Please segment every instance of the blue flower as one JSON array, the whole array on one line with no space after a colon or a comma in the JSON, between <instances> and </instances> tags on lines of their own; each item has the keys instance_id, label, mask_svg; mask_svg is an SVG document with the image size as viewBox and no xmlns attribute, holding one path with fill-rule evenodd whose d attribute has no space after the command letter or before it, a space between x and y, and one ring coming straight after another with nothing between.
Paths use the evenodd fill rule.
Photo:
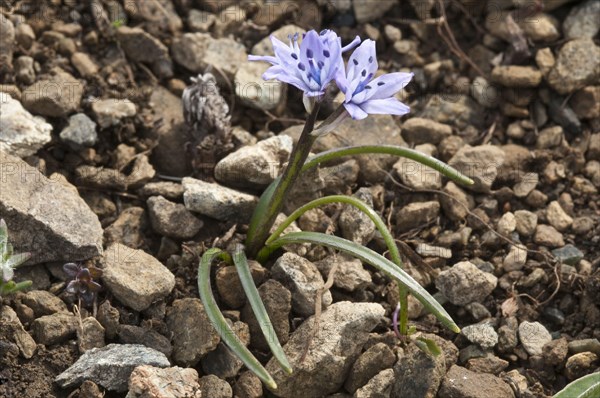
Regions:
<instances>
[{"instance_id":1,"label":"blue flower","mask_svg":"<svg viewBox=\"0 0 600 398\"><path fill-rule=\"evenodd\" d=\"M344 67L342 53L356 47L360 42L360 38L356 37L354 41L342 49L341 40L336 33L330 30L324 30L319 35L316 31L312 30L304 34L300 45L298 41L298 34L290 37L289 47L272 35L271 39L275 56L249 56L249 61L265 61L273 64L263 75L264 80L276 79L295 86L304 92L305 97L319 97L323 95L330 81L341 79L344 73Z\"/></svg>"},{"instance_id":2,"label":"blue flower","mask_svg":"<svg viewBox=\"0 0 600 398\"><path fill-rule=\"evenodd\" d=\"M413 73L392 73L381 76L373 80L378 67L376 56L375 44L374 40L365 40L352 54L347 65L346 74L337 79L337 84L346 97L344 106L352 118L359 120L366 118L370 114L380 114L403 115L409 113L411 109L393 96L408 84L414 75Z\"/></svg>"}]
</instances>

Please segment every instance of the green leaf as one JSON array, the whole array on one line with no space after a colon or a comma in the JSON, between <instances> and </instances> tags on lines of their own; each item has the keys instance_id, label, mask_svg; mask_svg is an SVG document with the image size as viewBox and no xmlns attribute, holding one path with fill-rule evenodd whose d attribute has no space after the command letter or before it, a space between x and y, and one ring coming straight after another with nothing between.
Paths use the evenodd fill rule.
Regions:
<instances>
[{"instance_id":1,"label":"green leaf","mask_svg":"<svg viewBox=\"0 0 600 398\"><path fill-rule=\"evenodd\" d=\"M303 172L321 163L347 156L367 154L388 154L407 158L423 164L439 172L445 176L455 181L465 185L473 185L474 181L457 170L441 161L416 150L404 147L389 145L366 145L362 146L358 146L338 148L319 153L308 160L303 167Z\"/></svg>"},{"instance_id":2,"label":"green leaf","mask_svg":"<svg viewBox=\"0 0 600 398\"><path fill-rule=\"evenodd\" d=\"M237 337L226 321L224 317L220 311L213 295L210 283L210 269L213 261L218 258L225 258L230 256L221 250L215 248L207 250L201 258L198 270L198 286L201 300L205 307L206 312L214 328L228 347L240 358L247 368L257 375L269 388L274 389L278 388L275 381L263 366L243 344Z\"/></svg>"},{"instance_id":3,"label":"green leaf","mask_svg":"<svg viewBox=\"0 0 600 398\"><path fill-rule=\"evenodd\" d=\"M292 369L281 346L258 291L253 280L246 256L241 245L238 245L233 255L233 260L237 270L243 288L260 326L262 332L274 356L281 366L283 370L290 374L292 373Z\"/></svg>"},{"instance_id":4,"label":"green leaf","mask_svg":"<svg viewBox=\"0 0 600 398\"><path fill-rule=\"evenodd\" d=\"M381 255L367 248L339 237L313 232L293 232L279 238L269 245L269 249L273 251L285 245L303 243L308 243L330 247L351 255L377 268L406 287L418 300L446 326L454 332L459 333L460 329L437 300L432 296L417 282L403 270Z\"/></svg>"},{"instance_id":5,"label":"green leaf","mask_svg":"<svg viewBox=\"0 0 600 398\"><path fill-rule=\"evenodd\" d=\"M434 340L428 339L423 337L419 337L415 340L415 344L423 351L436 357L440 355L441 355L441 350L440 348Z\"/></svg>"},{"instance_id":6,"label":"green leaf","mask_svg":"<svg viewBox=\"0 0 600 398\"><path fill-rule=\"evenodd\" d=\"M18 254L14 254L7 259L5 264L10 267L15 268L24 263L31 257L31 253L20 253Z\"/></svg>"},{"instance_id":7,"label":"green leaf","mask_svg":"<svg viewBox=\"0 0 600 398\"><path fill-rule=\"evenodd\" d=\"M247 234L246 243L251 242L255 237L258 231L257 230L260 224L260 221L265 218L268 211L268 206L280 180L280 177L278 177L268 186L261 196L254 211L249 225Z\"/></svg>"},{"instance_id":8,"label":"green leaf","mask_svg":"<svg viewBox=\"0 0 600 398\"><path fill-rule=\"evenodd\" d=\"M562 390L556 394L553 398L595 398L600 397L600 372L596 372L582 377L573 381Z\"/></svg>"}]
</instances>

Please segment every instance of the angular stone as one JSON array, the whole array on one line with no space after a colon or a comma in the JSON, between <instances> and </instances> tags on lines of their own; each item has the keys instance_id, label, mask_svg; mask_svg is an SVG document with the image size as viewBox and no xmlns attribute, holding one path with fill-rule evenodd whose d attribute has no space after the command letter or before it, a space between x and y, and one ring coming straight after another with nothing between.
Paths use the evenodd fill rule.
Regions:
<instances>
[{"instance_id":1,"label":"angular stone","mask_svg":"<svg viewBox=\"0 0 600 398\"><path fill-rule=\"evenodd\" d=\"M375 303L361 303L339 302L332 305L322 313L319 323L319 328L315 331L315 318L311 317L302 324L292 335L289 341L284 347L284 351L291 363L297 364L292 375L286 374L279 366L275 359L271 359L266 367L278 384L277 395L283 398L292 398L298 396L298 392L302 391L302 396L325 396L339 390L352 364L358 356L368 337L368 333L378 324L384 313L383 307ZM311 340L310 348L304 360L300 364L299 361L309 340Z\"/></svg>"},{"instance_id":2,"label":"angular stone","mask_svg":"<svg viewBox=\"0 0 600 398\"><path fill-rule=\"evenodd\" d=\"M118 125L122 119L132 117L136 115L137 111L136 105L132 102L126 99L105 99L103 100L99 100L92 103L92 111L94 112L97 121L101 128L106 128L112 126Z\"/></svg>"},{"instance_id":3,"label":"angular stone","mask_svg":"<svg viewBox=\"0 0 600 398\"><path fill-rule=\"evenodd\" d=\"M437 145L446 137L452 135L452 130L451 126L441 123L436 122L432 120L415 117L409 119L402 124L402 135L405 140L416 145L427 143Z\"/></svg>"},{"instance_id":4,"label":"angular stone","mask_svg":"<svg viewBox=\"0 0 600 398\"><path fill-rule=\"evenodd\" d=\"M344 238L361 245L366 245L374 236L376 229L374 222L364 213L354 206L346 205L342 211L339 218L338 223ZM371 209L373 206L373 197L371 191L367 188L361 188L352 196L366 203Z\"/></svg>"},{"instance_id":5,"label":"angular stone","mask_svg":"<svg viewBox=\"0 0 600 398\"><path fill-rule=\"evenodd\" d=\"M210 321L202 303L199 299L189 298L174 301L172 307L167 308L166 321L167 327L172 334L173 348L173 358L174 362L182 366L195 366L205 354L215 349L220 342L220 338Z\"/></svg>"},{"instance_id":6,"label":"angular stone","mask_svg":"<svg viewBox=\"0 0 600 398\"><path fill-rule=\"evenodd\" d=\"M452 95L451 99L438 95L433 95L424 106L424 110L419 117L436 121L441 123L454 125L457 129L464 129L469 125L473 125L477 127L483 127L484 123L483 115L485 114L483 107L468 96L466 95L459 94Z\"/></svg>"},{"instance_id":7,"label":"angular stone","mask_svg":"<svg viewBox=\"0 0 600 398\"><path fill-rule=\"evenodd\" d=\"M411 344L407 349L405 356L400 359L394 367L395 378L391 396L395 397L416 396L426 398L434 398L446 371L445 356L444 354L437 356L429 355L418 348L415 344Z\"/></svg>"},{"instance_id":8,"label":"angular stone","mask_svg":"<svg viewBox=\"0 0 600 398\"><path fill-rule=\"evenodd\" d=\"M172 347L169 339L156 331L155 330L137 326L129 325L119 325L117 333L118 333L119 342L125 344L141 344L145 346L156 350L163 353L169 358L172 352Z\"/></svg>"},{"instance_id":9,"label":"angular stone","mask_svg":"<svg viewBox=\"0 0 600 398\"><path fill-rule=\"evenodd\" d=\"M277 80L266 80L262 79L263 75L271 65L265 62L246 62L241 64L234 77L235 91L238 98L246 105L261 110L270 110L277 109L285 99L285 95L287 91L287 86L283 83Z\"/></svg>"},{"instance_id":10,"label":"angular stone","mask_svg":"<svg viewBox=\"0 0 600 398\"><path fill-rule=\"evenodd\" d=\"M59 312L68 312L66 304L59 298L50 292L42 290L33 290L26 293L21 300L23 304L24 304L33 310L36 317L40 317L46 315L50 315Z\"/></svg>"},{"instance_id":11,"label":"angular stone","mask_svg":"<svg viewBox=\"0 0 600 398\"><path fill-rule=\"evenodd\" d=\"M146 309L154 302L167 296L175 286L175 278L171 271L152 256L141 250L132 249L119 243L116 243L107 248L103 260L104 265L102 279L109 291L123 304L137 311L142 311Z\"/></svg>"},{"instance_id":12,"label":"angular stone","mask_svg":"<svg viewBox=\"0 0 600 398\"><path fill-rule=\"evenodd\" d=\"M493 69L491 77L493 81L506 87L520 88L521 87L538 87L542 80L542 75L540 71L532 67L522 66L497 66Z\"/></svg>"},{"instance_id":13,"label":"angular stone","mask_svg":"<svg viewBox=\"0 0 600 398\"><path fill-rule=\"evenodd\" d=\"M569 39L582 38L587 38L592 39L597 35L600 28L600 3L594 0L589 0L574 6L563 23L563 27L565 38Z\"/></svg>"},{"instance_id":14,"label":"angular stone","mask_svg":"<svg viewBox=\"0 0 600 398\"><path fill-rule=\"evenodd\" d=\"M435 281L435 285L445 297L455 305L465 305L476 301L480 302L488 296L497 285L498 280L494 275L480 270L473 264L467 261L456 263L452 268L441 272Z\"/></svg>"},{"instance_id":15,"label":"angular stone","mask_svg":"<svg viewBox=\"0 0 600 398\"><path fill-rule=\"evenodd\" d=\"M96 123L91 120L88 116L83 113L80 113L69 117L69 124L61 131L60 136L61 140L69 145L73 149L78 150L87 147L92 147L98 142L98 136L96 130Z\"/></svg>"},{"instance_id":16,"label":"angular stone","mask_svg":"<svg viewBox=\"0 0 600 398\"><path fill-rule=\"evenodd\" d=\"M531 322L525 321L519 324L518 332L519 338L524 349L531 355L542 355L544 345L552 341L552 337L548 330L539 322Z\"/></svg>"},{"instance_id":17,"label":"angular stone","mask_svg":"<svg viewBox=\"0 0 600 398\"><path fill-rule=\"evenodd\" d=\"M475 184L469 188L476 191L485 193L490 192L491 187L499 172L499 170L505 161L505 153L500 148L490 145L485 145L473 147L465 145L451 158L448 164L474 180Z\"/></svg>"},{"instance_id":18,"label":"angular stone","mask_svg":"<svg viewBox=\"0 0 600 398\"><path fill-rule=\"evenodd\" d=\"M49 179L20 159L0 151L0 174L2 185L0 192L0 212L7 223L12 243L21 252L31 252L32 256L28 264L57 261L82 261L102 253L102 229L98 218L78 195L61 184Z\"/></svg>"},{"instance_id":19,"label":"angular stone","mask_svg":"<svg viewBox=\"0 0 600 398\"><path fill-rule=\"evenodd\" d=\"M23 91L22 96L22 102L24 107L31 112L44 116L55 117L64 117L78 109L80 105L84 89L83 83L75 78L70 74L59 69L55 69L52 75L41 79Z\"/></svg>"},{"instance_id":20,"label":"angular stone","mask_svg":"<svg viewBox=\"0 0 600 398\"><path fill-rule=\"evenodd\" d=\"M184 191L184 202L187 209L219 220L235 220L241 222L245 222L249 221L256 205L258 202L258 197L227 188L215 183L210 183L188 177L182 180Z\"/></svg>"},{"instance_id":21,"label":"angular stone","mask_svg":"<svg viewBox=\"0 0 600 398\"><path fill-rule=\"evenodd\" d=\"M548 206L546 212L546 216L549 222L556 230L561 231L565 231L569 229L573 223L573 219L565 212L561 206L558 201L552 201Z\"/></svg>"},{"instance_id":22,"label":"angular stone","mask_svg":"<svg viewBox=\"0 0 600 398\"><path fill-rule=\"evenodd\" d=\"M171 77L173 67L169 55L168 48L152 35L140 28L131 28L127 26L122 26L117 29L117 38L122 48L129 58L136 62L140 62L152 64L155 72L161 77Z\"/></svg>"},{"instance_id":23,"label":"angular stone","mask_svg":"<svg viewBox=\"0 0 600 398\"><path fill-rule=\"evenodd\" d=\"M516 221L516 229L519 234L526 237L533 235L535 231L537 224L538 218L536 214L527 210L518 210L514 213Z\"/></svg>"},{"instance_id":24,"label":"angular stone","mask_svg":"<svg viewBox=\"0 0 600 398\"><path fill-rule=\"evenodd\" d=\"M371 347L359 356L359 357L353 365L347 378L344 384L344 388L353 394L357 389L366 385L370 379L377 375L381 371L385 369L391 368L396 361L396 356L392 350L384 343L378 343Z\"/></svg>"},{"instance_id":25,"label":"angular stone","mask_svg":"<svg viewBox=\"0 0 600 398\"><path fill-rule=\"evenodd\" d=\"M584 259L584 253L572 244L568 244L561 248L552 250L552 254L560 261L565 264L574 266L578 264L580 260Z\"/></svg>"},{"instance_id":26,"label":"angular stone","mask_svg":"<svg viewBox=\"0 0 600 398\"><path fill-rule=\"evenodd\" d=\"M78 325L78 318L72 314L60 312L52 315L48 315L37 318L32 322L31 327L35 339L37 343L47 345L59 344L69 339L75 335Z\"/></svg>"},{"instance_id":27,"label":"angular stone","mask_svg":"<svg viewBox=\"0 0 600 398\"><path fill-rule=\"evenodd\" d=\"M17 346L22 357L26 359L32 358L36 351L37 347L35 340L31 336L24 328L15 311L10 307L6 305L0 307L0 321L2 325L0 329L0 338L5 341L12 342Z\"/></svg>"},{"instance_id":28,"label":"angular stone","mask_svg":"<svg viewBox=\"0 0 600 398\"><path fill-rule=\"evenodd\" d=\"M384 369L372 378L367 384L360 388L354 393L353 398L386 398L390 397L391 392L395 378L395 375L393 369Z\"/></svg>"},{"instance_id":29,"label":"angular stone","mask_svg":"<svg viewBox=\"0 0 600 398\"><path fill-rule=\"evenodd\" d=\"M439 216L440 204L436 201L431 201L427 202L417 202L411 203L401 209L396 216L397 232L405 232L422 225L427 224L435 220Z\"/></svg>"},{"instance_id":30,"label":"angular stone","mask_svg":"<svg viewBox=\"0 0 600 398\"><path fill-rule=\"evenodd\" d=\"M471 342L477 344L482 348L486 350L492 350L498 342L498 335L494 329L494 327L488 323L479 323L481 324L470 325L466 326L461 329L461 333Z\"/></svg>"},{"instance_id":31,"label":"angular stone","mask_svg":"<svg viewBox=\"0 0 600 398\"><path fill-rule=\"evenodd\" d=\"M565 244L562 234L555 229L554 227L546 225L537 225L533 239L536 244L554 248L564 246Z\"/></svg>"},{"instance_id":32,"label":"angular stone","mask_svg":"<svg viewBox=\"0 0 600 398\"><path fill-rule=\"evenodd\" d=\"M62 388L72 388L86 380L90 380L108 390L119 392L127 391L129 377L135 368L142 365L147 365L159 367L170 367L169 362L165 355L155 350L140 345L130 344L111 344L101 348L92 349L86 352L70 367L56 377L55 382Z\"/></svg>"},{"instance_id":33,"label":"angular stone","mask_svg":"<svg viewBox=\"0 0 600 398\"><path fill-rule=\"evenodd\" d=\"M51 141L52 125L46 123L44 119L40 117L35 117L30 113L24 109L20 102L14 99L8 94L0 93L0 106L3 110L0 113L0 130L2 133L0 136L0 150L14 155L23 158L34 154L47 143Z\"/></svg>"},{"instance_id":34,"label":"angular stone","mask_svg":"<svg viewBox=\"0 0 600 398\"><path fill-rule=\"evenodd\" d=\"M481 397L492 398L514 398L514 393L510 386L500 378L490 374L482 373L476 373L459 366L455 365L450 368L443 381L439 392L439 396L450 398L477 398Z\"/></svg>"},{"instance_id":35,"label":"angular stone","mask_svg":"<svg viewBox=\"0 0 600 398\"><path fill-rule=\"evenodd\" d=\"M81 321L81 327L77 329L78 346L81 353L82 353L94 348L100 348L105 346L105 329L96 318L90 316Z\"/></svg>"},{"instance_id":36,"label":"angular stone","mask_svg":"<svg viewBox=\"0 0 600 398\"><path fill-rule=\"evenodd\" d=\"M326 258L316 263L315 264L325 279L327 278L332 268L337 264L337 268L334 280L334 286L347 291L352 292L365 286L372 282L371 274L363 267L362 262L358 259L341 255L334 255Z\"/></svg>"},{"instance_id":37,"label":"angular stone","mask_svg":"<svg viewBox=\"0 0 600 398\"><path fill-rule=\"evenodd\" d=\"M306 317L314 314L315 308L315 301L317 298L317 294L324 286L324 281L317 267L309 261L297 255L290 253L286 253L278 259L271 269L272 277L288 288L292 294L292 305L295 312ZM328 289L322 296L322 305L324 309L332 303L332 296Z\"/></svg>"},{"instance_id":38,"label":"angular stone","mask_svg":"<svg viewBox=\"0 0 600 398\"><path fill-rule=\"evenodd\" d=\"M203 222L195 217L191 212L186 209L184 205L171 202L161 196L152 196L147 201L150 219L154 230L161 235L177 239L189 239L196 235L203 226Z\"/></svg>"},{"instance_id":39,"label":"angular stone","mask_svg":"<svg viewBox=\"0 0 600 398\"><path fill-rule=\"evenodd\" d=\"M552 88L561 94L565 95L598 81L600 74L600 69L598 66L598 59L600 59L600 47L595 44L592 39L584 38L569 41L560 49L555 67L553 68L548 77L548 82Z\"/></svg>"},{"instance_id":40,"label":"angular stone","mask_svg":"<svg viewBox=\"0 0 600 398\"><path fill-rule=\"evenodd\" d=\"M260 141L254 145L242 147L242 148L224 158L216 165L214 173L217 180L225 184L236 186L255 188L263 188L270 184L281 173L283 165L287 162L291 153L293 144L292 139L288 136L284 135L280 135Z\"/></svg>"},{"instance_id":41,"label":"angular stone","mask_svg":"<svg viewBox=\"0 0 600 398\"><path fill-rule=\"evenodd\" d=\"M219 398L233 398L233 392L230 384L226 381L214 375L208 375L200 378L201 394L202 397Z\"/></svg>"},{"instance_id":42,"label":"angular stone","mask_svg":"<svg viewBox=\"0 0 600 398\"><path fill-rule=\"evenodd\" d=\"M196 369L175 367L161 369L157 367L146 365L142 365L135 368L131 374L128 381L128 393L126 398L172 398L176 397L197 398L202 398L199 381Z\"/></svg>"},{"instance_id":43,"label":"angular stone","mask_svg":"<svg viewBox=\"0 0 600 398\"><path fill-rule=\"evenodd\" d=\"M189 70L196 73L202 72L209 66L222 71L232 82L236 72L241 64L248 62L245 47L239 43L230 38L223 38L215 39L210 34L202 33L186 33L173 41L171 48L172 57L175 61ZM217 79L221 79L219 73L216 73Z\"/></svg>"},{"instance_id":44,"label":"angular stone","mask_svg":"<svg viewBox=\"0 0 600 398\"><path fill-rule=\"evenodd\" d=\"M368 0L354 0L352 3L354 11L354 14L358 23L362 24L363 23L372 21L376 20L380 18L388 12L397 2L394 0L381 0L377 2L377 7L374 7L372 2Z\"/></svg>"},{"instance_id":45,"label":"angular stone","mask_svg":"<svg viewBox=\"0 0 600 398\"><path fill-rule=\"evenodd\" d=\"M447 195L451 196L451 198L445 195L440 195L439 200L442 206L445 215L452 220L457 221L461 221L465 219L469 213L475 206L474 198L453 182L449 181L446 185L443 190Z\"/></svg>"}]
</instances>

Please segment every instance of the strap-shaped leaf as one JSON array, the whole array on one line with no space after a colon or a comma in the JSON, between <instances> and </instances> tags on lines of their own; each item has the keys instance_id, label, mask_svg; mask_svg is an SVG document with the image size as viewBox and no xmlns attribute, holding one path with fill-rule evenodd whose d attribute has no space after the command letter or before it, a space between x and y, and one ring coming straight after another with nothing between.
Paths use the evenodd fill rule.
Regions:
<instances>
[{"instance_id":1,"label":"strap-shaped leaf","mask_svg":"<svg viewBox=\"0 0 600 398\"><path fill-rule=\"evenodd\" d=\"M595 398L600 397L600 372L596 372L582 377L570 383L562 390L556 394L553 398Z\"/></svg>"},{"instance_id":2,"label":"strap-shaped leaf","mask_svg":"<svg viewBox=\"0 0 600 398\"><path fill-rule=\"evenodd\" d=\"M233 260L237 270L243 288L260 326L262 332L274 356L281 366L283 370L290 374L292 373L292 369L280 344L268 315L265 307L253 280L246 256L240 244L236 249L233 255Z\"/></svg>"},{"instance_id":3,"label":"strap-shaped leaf","mask_svg":"<svg viewBox=\"0 0 600 398\"><path fill-rule=\"evenodd\" d=\"M213 295L210 283L210 270L213 261L218 258L225 258L229 256L228 254L219 249L208 249L201 258L198 270L198 285L200 297L211 323L227 346L241 359L243 363L265 383L270 389L276 389L277 385L272 377L262 365L244 345L237 337L226 321L224 317L220 311Z\"/></svg>"},{"instance_id":4,"label":"strap-shaped leaf","mask_svg":"<svg viewBox=\"0 0 600 398\"><path fill-rule=\"evenodd\" d=\"M440 322L456 333L460 332L460 329L439 302L408 274L386 258L370 249L336 236L313 232L293 232L285 235L272 242L269 248L273 251L285 245L303 243L308 243L330 247L351 255L377 268L403 285L432 313L440 320Z\"/></svg>"},{"instance_id":5,"label":"strap-shaped leaf","mask_svg":"<svg viewBox=\"0 0 600 398\"><path fill-rule=\"evenodd\" d=\"M5 265L5 266L9 266L13 268L15 268L24 263L31 257L31 253L20 253L18 254L14 254L7 259Z\"/></svg>"}]
</instances>

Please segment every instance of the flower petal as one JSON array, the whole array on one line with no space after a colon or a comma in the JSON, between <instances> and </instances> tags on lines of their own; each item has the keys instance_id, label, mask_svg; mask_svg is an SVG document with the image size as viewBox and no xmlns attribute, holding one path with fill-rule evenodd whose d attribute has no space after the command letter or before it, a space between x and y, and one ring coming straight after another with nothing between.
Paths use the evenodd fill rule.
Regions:
<instances>
[{"instance_id":1,"label":"flower petal","mask_svg":"<svg viewBox=\"0 0 600 398\"><path fill-rule=\"evenodd\" d=\"M361 40L359 36L357 35L353 41L347 45L342 48L342 53L349 51L353 49L358 46L361 42Z\"/></svg>"},{"instance_id":2,"label":"flower petal","mask_svg":"<svg viewBox=\"0 0 600 398\"><path fill-rule=\"evenodd\" d=\"M360 104L359 107L365 112L369 114L386 114L402 116L410 112L410 107L401 102L395 98L391 98L383 99L378 99L370 100Z\"/></svg>"},{"instance_id":3,"label":"flower petal","mask_svg":"<svg viewBox=\"0 0 600 398\"><path fill-rule=\"evenodd\" d=\"M412 80L414 73L396 72L398 73L391 73L383 75L375 79L369 84L372 88L372 90L364 100L375 99L383 99L391 97L401 90Z\"/></svg>"},{"instance_id":4,"label":"flower petal","mask_svg":"<svg viewBox=\"0 0 600 398\"><path fill-rule=\"evenodd\" d=\"M311 91L311 90L304 81L300 79L296 76L290 73L290 71L286 69L282 66L272 66L264 73L262 77L264 80L268 80L275 79L292 85L303 91L307 92Z\"/></svg>"},{"instance_id":5,"label":"flower petal","mask_svg":"<svg viewBox=\"0 0 600 398\"><path fill-rule=\"evenodd\" d=\"M249 61L259 61L268 62L274 65L278 65L279 61L276 57L272 56L265 56L249 55L248 58Z\"/></svg>"},{"instance_id":6,"label":"flower petal","mask_svg":"<svg viewBox=\"0 0 600 398\"><path fill-rule=\"evenodd\" d=\"M345 94L351 97L361 82L370 81L369 76L373 77L378 68L378 65L376 57L375 41L368 39L363 42L352 54L348 62L347 70L348 90Z\"/></svg>"},{"instance_id":7,"label":"flower petal","mask_svg":"<svg viewBox=\"0 0 600 398\"><path fill-rule=\"evenodd\" d=\"M345 103L344 106L352 118L356 120L360 120L364 119L369 116L367 112L366 112L358 106L352 103Z\"/></svg>"}]
</instances>

